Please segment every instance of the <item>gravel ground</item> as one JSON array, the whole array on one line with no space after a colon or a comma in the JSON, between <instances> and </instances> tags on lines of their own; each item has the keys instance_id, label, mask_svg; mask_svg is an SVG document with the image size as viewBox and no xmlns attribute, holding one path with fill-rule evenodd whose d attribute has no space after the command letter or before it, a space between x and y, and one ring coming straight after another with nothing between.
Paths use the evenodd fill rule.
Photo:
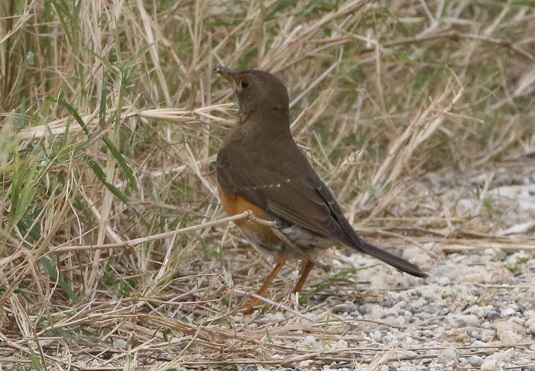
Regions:
<instances>
[{"instance_id":1,"label":"gravel ground","mask_svg":"<svg viewBox=\"0 0 535 371\"><path fill-rule=\"evenodd\" d=\"M366 297L358 301L341 301L341 294L320 294L311 299L310 306L318 305L317 311L323 315L324 308L330 308L333 317L346 325L339 327L334 324L331 330L327 324L324 334L320 336L314 331L307 331L307 320L299 321L290 325L286 321L294 314L282 311L257 316L255 320L258 324L281 323L300 329L292 331L295 337L289 344L287 334L280 345L311 351L316 350L320 355L313 361L309 359L295 363L291 366L303 369L332 369L429 370L468 369L495 370L514 369L535 370L535 288L530 283L535 282L535 260L533 256L519 251L504 258L503 253L489 249L479 254L451 254L440 262L440 266L431 270L432 277L425 281L405 275L401 278L395 275L381 274L382 268L370 276L368 269L361 272L369 282L369 287L375 298ZM504 268L504 262L513 265L518 261L523 261L515 274ZM394 281L401 281L400 290L394 291L381 287L392 287ZM312 309L304 315L312 321L316 320ZM332 361L336 357L349 358L354 360Z\"/></svg>"}]
</instances>

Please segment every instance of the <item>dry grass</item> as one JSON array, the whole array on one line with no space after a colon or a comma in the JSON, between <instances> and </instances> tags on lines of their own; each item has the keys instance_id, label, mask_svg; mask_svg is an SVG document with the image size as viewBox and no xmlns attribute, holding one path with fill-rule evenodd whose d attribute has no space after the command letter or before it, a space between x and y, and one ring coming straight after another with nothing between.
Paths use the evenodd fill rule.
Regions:
<instances>
[{"instance_id":1,"label":"dry grass","mask_svg":"<svg viewBox=\"0 0 535 371\"><path fill-rule=\"evenodd\" d=\"M100 0L76 1L4 1L0 6L0 206L0 363L19 369L136 369L164 370L182 367L240 365L293 366L299 361L348 362L357 368L366 365L372 368L416 354L409 349L355 348L336 351L329 347L339 333L353 333L344 339L358 344L359 336L354 327L374 324L348 323L326 304L281 304L290 318L268 317L263 321L241 317L237 310L247 294L255 290L269 266L244 240L221 211L214 189L213 163L222 138L237 112L229 86L212 72L212 65L268 69L279 75L288 86L292 102L293 132L322 176L331 185L351 220L370 240L382 236L384 245L403 247L435 241L457 248L484 240L506 249L511 246L533 250L534 244L526 237L492 237L492 231L505 223L487 196L489 184L523 174L534 167L535 12L530 1L390 1L351 0L343 2L275 1L230 2L218 1L113 2ZM454 200L438 196L457 186L476 194L481 206L474 215L458 215ZM324 350L293 347L297 328L324 341ZM287 268L271 293L273 298L293 285L295 263ZM344 284L329 281L332 274L319 271L310 280L335 287L343 302ZM492 173L478 184L468 184L468 174Z\"/></svg>"}]
</instances>

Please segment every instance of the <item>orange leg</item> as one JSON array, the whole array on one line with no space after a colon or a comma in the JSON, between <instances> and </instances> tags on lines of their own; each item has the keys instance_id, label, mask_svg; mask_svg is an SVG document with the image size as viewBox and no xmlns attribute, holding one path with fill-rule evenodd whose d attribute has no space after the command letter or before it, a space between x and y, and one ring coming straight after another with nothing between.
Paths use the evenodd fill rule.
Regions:
<instances>
[{"instance_id":1,"label":"orange leg","mask_svg":"<svg viewBox=\"0 0 535 371\"><path fill-rule=\"evenodd\" d=\"M310 260L306 260L301 270L301 275L292 293L296 293L301 291L308 276L310 272L314 266L314 262Z\"/></svg>"},{"instance_id":2,"label":"orange leg","mask_svg":"<svg viewBox=\"0 0 535 371\"><path fill-rule=\"evenodd\" d=\"M282 268L286 262L287 258L285 255L281 257L272 271L266 278L262 286L257 293L258 296L264 296L267 290L271 284L274 279ZM260 299L252 298L245 306L244 310L244 314L250 314L254 312L256 306L260 303Z\"/></svg>"}]
</instances>

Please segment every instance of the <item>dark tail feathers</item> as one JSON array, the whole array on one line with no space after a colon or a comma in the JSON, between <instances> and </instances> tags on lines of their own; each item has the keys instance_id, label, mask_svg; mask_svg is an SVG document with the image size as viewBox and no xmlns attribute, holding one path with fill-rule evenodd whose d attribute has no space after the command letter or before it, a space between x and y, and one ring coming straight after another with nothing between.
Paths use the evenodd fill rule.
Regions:
<instances>
[{"instance_id":1,"label":"dark tail feathers","mask_svg":"<svg viewBox=\"0 0 535 371\"><path fill-rule=\"evenodd\" d=\"M411 263L406 260L394 255L371 244L363 240L357 236L354 236L357 238L353 238L354 245L353 247L362 252L370 255L398 269L414 276L425 278L429 276L424 272L416 265Z\"/></svg>"}]
</instances>

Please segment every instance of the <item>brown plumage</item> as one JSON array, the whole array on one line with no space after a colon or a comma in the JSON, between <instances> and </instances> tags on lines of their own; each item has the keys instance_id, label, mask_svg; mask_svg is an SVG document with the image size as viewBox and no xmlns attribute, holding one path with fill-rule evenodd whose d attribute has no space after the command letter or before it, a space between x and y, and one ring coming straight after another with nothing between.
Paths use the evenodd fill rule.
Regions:
<instances>
[{"instance_id":1,"label":"brown plumage","mask_svg":"<svg viewBox=\"0 0 535 371\"><path fill-rule=\"evenodd\" d=\"M313 249L342 244L379 259L388 264L417 277L428 277L419 267L371 244L360 238L344 216L332 193L319 177L296 144L290 132L289 107L288 93L281 81L268 72L257 70L235 72L223 66L214 69L234 85L239 103L239 118L237 124L226 139L217 157L217 176L219 195L226 210L231 216L251 209L256 217L277 222L279 232L274 232L270 227L247 220L242 220L237 223L257 246L277 256L279 262L258 294L263 295L269 284L288 257L297 257L307 262L295 291L300 291L313 264L311 253Z\"/></svg>"}]
</instances>

